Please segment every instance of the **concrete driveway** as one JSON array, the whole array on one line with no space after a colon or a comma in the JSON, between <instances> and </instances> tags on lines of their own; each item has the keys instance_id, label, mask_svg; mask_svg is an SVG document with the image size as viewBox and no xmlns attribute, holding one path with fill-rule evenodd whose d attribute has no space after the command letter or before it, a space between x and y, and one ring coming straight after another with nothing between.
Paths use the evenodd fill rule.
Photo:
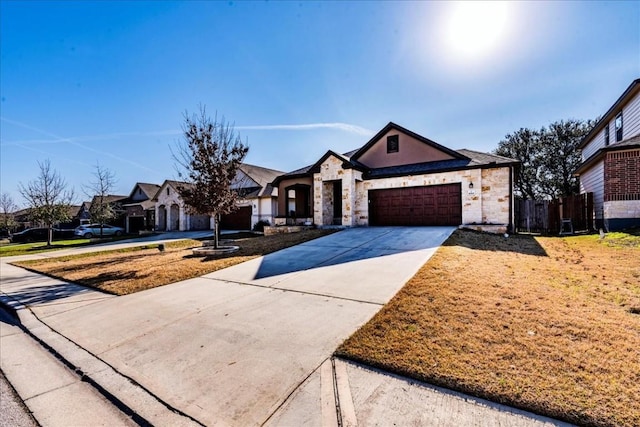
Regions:
<instances>
[{"instance_id":1,"label":"concrete driveway","mask_svg":"<svg viewBox=\"0 0 640 427\"><path fill-rule=\"evenodd\" d=\"M4 266L2 273L11 275L10 281L3 277L2 292L15 299L39 301L30 307L43 323L108 364L120 373L131 378L168 405L207 425L259 425L269 419L295 390L328 359L338 345L379 310L427 260L455 228L451 227L410 228L351 228L350 229L205 276L123 297L108 297L71 286L63 298L33 298L33 273Z\"/></svg>"}]
</instances>

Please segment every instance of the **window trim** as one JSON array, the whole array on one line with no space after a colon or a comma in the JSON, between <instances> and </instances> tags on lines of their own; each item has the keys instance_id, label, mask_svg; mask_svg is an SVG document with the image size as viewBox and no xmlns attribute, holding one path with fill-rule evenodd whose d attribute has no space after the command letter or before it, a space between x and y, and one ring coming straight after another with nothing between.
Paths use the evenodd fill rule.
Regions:
<instances>
[{"instance_id":1,"label":"window trim","mask_svg":"<svg viewBox=\"0 0 640 427\"><path fill-rule=\"evenodd\" d=\"M610 141L609 127L609 123L607 123L604 129L604 145L607 146L609 145Z\"/></svg>"},{"instance_id":2,"label":"window trim","mask_svg":"<svg viewBox=\"0 0 640 427\"><path fill-rule=\"evenodd\" d=\"M618 142L622 141L623 133L623 114L621 110L616 116L614 123L616 132L616 142ZM618 118L620 126L618 128Z\"/></svg>"}]
</instances>

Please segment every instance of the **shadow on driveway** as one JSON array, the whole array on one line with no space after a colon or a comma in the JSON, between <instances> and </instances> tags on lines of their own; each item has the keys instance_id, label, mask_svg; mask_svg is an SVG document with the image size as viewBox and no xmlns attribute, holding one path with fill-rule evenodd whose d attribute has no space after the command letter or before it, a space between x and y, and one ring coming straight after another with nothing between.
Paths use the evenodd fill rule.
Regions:
<instances>
[{"instance_id":1,"label":"shadow on driveway","mask_svg":"<svg viewBox=\"0 0 640 427\"><path fill-rule=\"evenodd\" d=\"M79 296L92 293L96 293L100 291L79 285L68 283L60 283L58 284L51 284L40 286L36 286L21 288L14 291L3 291L3 293L12 299L17 301L26 306L40 305L71 297ZM101 296L106 294L99 293Z\"/></svg>"},{"instance_id":2,"label":"shadow on driveway","mask_svg":"<svg viewBox=\"0 0 640 427\"><path fill-rule=\"evenodd\" d=\"M389 257L421 253L435 250L444 242L454 229L450 227L372 227L350 229L267 255L262 258L254 279L260 279L313 269Z\"/></svg>"}]
</instances>

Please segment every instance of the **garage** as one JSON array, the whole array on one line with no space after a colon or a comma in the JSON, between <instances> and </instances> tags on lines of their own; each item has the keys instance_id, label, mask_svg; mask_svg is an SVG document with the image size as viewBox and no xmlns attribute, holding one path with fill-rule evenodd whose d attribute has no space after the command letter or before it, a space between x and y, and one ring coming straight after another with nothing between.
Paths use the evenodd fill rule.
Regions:
<instances>
[{"instance_id":1,"label":"garage","mask_svg":"<svg viewBox=\"0 0 640 427\"><path fill-rule=\"evenodd\" d=\"M221 217L220 228L227 230L250 230L251 228L252 206L247 206L238 208L237 210L230 214L224 215Z\"/></svg>"},{"instance_id":2,"label":"garage","mask_svg":"<svg viewBox=\"0 0 640 427\"><path fill-rule=\"evenodd\" d=\"M390 189L369 190L368 194L369 200L369 225L386 226L423 226L458 225L462 223L461 183L451 184Z\"/></svg>"}]
</instances>

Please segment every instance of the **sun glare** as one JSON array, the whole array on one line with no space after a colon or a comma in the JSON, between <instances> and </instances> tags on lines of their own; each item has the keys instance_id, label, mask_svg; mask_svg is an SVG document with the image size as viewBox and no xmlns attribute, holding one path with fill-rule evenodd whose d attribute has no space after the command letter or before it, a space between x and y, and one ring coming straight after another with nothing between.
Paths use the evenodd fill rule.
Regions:
<instances>
[{"instance_id":1,"label":"sun glare","mask_svg":"<svg viewBox=\"0 0 640 427\"><path fill-rule=\"evenodd\" d=\"M459 60L474 60L484 57L499 46L503 41L508 15L508 2L482 1L470 2L459 2L452 5L453 9L446 25L446 39L448 47L448 53Z\"/></svg>"}]
</instances>

